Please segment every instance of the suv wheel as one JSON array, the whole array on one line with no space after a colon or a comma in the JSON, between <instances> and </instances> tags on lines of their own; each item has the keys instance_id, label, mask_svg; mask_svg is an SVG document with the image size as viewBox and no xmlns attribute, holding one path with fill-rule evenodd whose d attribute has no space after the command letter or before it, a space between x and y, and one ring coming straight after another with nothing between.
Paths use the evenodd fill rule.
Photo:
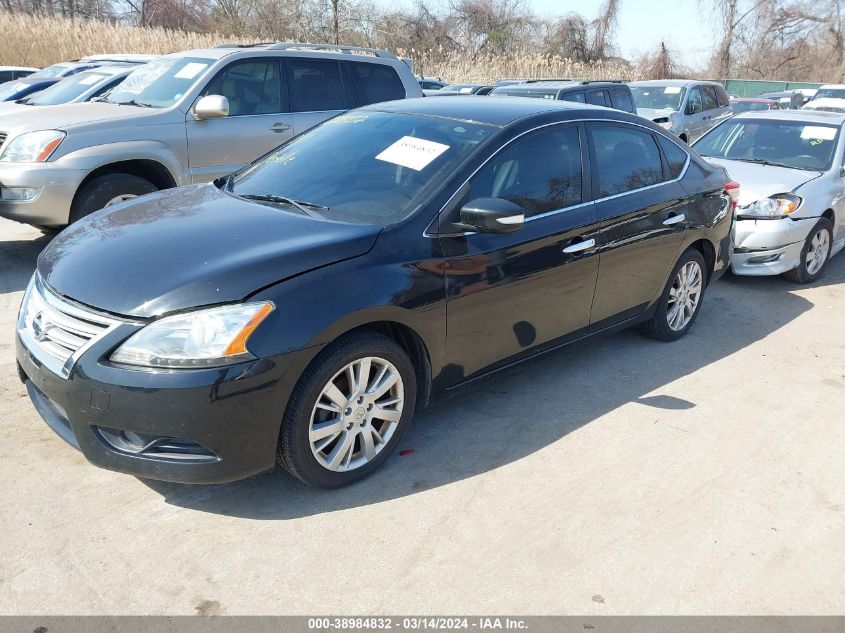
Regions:
<instances>
[{"instance_id":1,"label":"suv wheel","mask_svg":"<svg viewBox=\"0 0 845 633\"><path fill-rule=\"evenodd\" d=\"M820 277L830 255L832 239L832 223L826 218L821 218L811 231L806 240L801 252L799 266L783 274L783 277L793 282L805 284L813 282Z\"/></svg>"},{"instance_id":2,"label":"suv wheel","mask_svg":"<svg viewBox=\"0 0 845 633\"><path fill-rule=\"evenodd\" d=\"M651 319L642 324L643 331L650 336L659 340L672 341L682 337L692 326L700 310L706 285L706 265L703 257L697 249L691 248L684 252L676 264L670 276Z\"/></svg>"},{"instance_id":3,"label":"suv wheel","mask_svg":"<svg viewBox=\"0 0 845 633\"><path fill-rule=\"evenodd\" d=\"M70 218L71 223L96 211L108 206L145 194L157 191L157 187L147 180L138 176L122 173L111 173L96 177L82 187L75 198L71 209Z\"/></svg>"},{"instance_id":4,"label":"suv wheel","mask_svg":"<svg viewBox=\"0 0 845 633\"><path fill-rule=\"evenodd\" d=\"M361 479L375 470L385 461L407 431L414 412L416 392L416 377L412 363L403 348L390 338L373 332L361 332L346 336L322 351L303 374L292 394L283 420L278 453L278 462L295 476L307 484L328 488L340 487Z\"/></svg>"}]
</instances>

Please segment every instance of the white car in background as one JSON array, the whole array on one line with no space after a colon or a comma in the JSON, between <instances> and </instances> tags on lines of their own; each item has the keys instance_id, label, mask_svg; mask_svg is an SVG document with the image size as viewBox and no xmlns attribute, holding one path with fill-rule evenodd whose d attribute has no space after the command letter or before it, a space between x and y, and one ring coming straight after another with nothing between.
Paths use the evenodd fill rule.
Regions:
<instances>
[{"instance_id":1,"label":"white car in background","mask_svg":"<svg viewBox=\"0 0 845 633\"><path fill-rule=\"evenodd\" d=\"M809 111L823 111L845 113L845 99L823 97L818 99L813 99L807 102L802 108L802 110Z\"/></svg>"},{"instance_id":2,"label":"white car in background","mask_svg":"<svg viewBox=\"0 0 845 633\"><path fill-rule=\"evenodd\" d=\"M778 110L740 114L712 129L694 144L694 149L707 160L726 169L733 180L740 184L740 195L737 202L732 269L738 275L782 275L795 282L810 283L820 276L830 258L845 247L845 167L843 163L845 114L799 110Z\"/></svg>"}]
</instances>

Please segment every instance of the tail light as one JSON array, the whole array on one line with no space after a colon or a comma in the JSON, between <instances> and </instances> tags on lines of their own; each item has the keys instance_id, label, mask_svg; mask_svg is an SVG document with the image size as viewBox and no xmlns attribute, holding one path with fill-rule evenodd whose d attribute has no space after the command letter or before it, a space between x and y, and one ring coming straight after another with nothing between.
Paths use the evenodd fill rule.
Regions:
<instances>
[{"instance_id":1,"label":"tail light","mask_svg":"<svg viewBox=\"0 0 845 633\"><path fill-rule=\"evenodd\" d=\"M724 188L725 192L730 196L732 203L733 208L736 209L738 201L740 194L740 184L734 181L729 181Z\"/></svg>"}]
</instances>

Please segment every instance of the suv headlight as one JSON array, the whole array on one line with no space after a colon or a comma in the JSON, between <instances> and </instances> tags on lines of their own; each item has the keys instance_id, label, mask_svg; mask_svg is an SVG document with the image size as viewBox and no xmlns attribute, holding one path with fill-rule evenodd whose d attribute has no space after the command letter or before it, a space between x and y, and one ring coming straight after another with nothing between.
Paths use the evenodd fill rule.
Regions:
<instances>
[{"instance_id":1,"label":"suv headlight","mask_svg":"<svg viewBox=\"0 0 845 633\"><path fill-rule=\"evenodd\" d=\"M46 130L21 134L8 142L0 157L0 161L7 162L44 162L50 158L66 136L65 132L54 130Z\"/></svg>"},{"instance_id":2,"label":"suv headlight","mask_svg":"<svg viewBox=\"0 0 845 633\"><path fill-rule=\"evenodd\" d=\"M802 199L794 194L785 193L776 194L768 198L761 199L744 206L737 208L737 219L779 219L787 216L793 212L800 206Z\"/></svg>"},{"instance_id":3,"label":"suv headlight","mask_svg":"<svg viewBox=\"0 0 845 633\"><path fill-rule=\"evenodd\" d=\"M249 337L274 308L271 301L225 306L175 315L158 320L146 326L127 339L111 356L112 363L164 368L202 368L219 366L241 361L252 357L245 345Z\"/></svg>"}]
</instances>

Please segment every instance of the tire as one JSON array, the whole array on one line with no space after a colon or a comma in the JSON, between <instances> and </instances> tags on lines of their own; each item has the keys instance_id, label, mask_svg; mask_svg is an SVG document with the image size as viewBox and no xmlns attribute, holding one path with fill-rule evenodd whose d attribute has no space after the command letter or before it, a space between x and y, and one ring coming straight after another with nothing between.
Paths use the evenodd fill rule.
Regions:
<instances>
[{"instance_id":1,"label":"tire","mask_svg":"<svg viewBox=\"0 0 845 633\"><path fill-rule=\"evenodd\" d=\"M292 393L283 418L277 455L277 462L304 483L323 488L341 487L362 479L380 467L399 443L410 426L415 408L417 381L413 365L406 351L392 339L374 332L362 331L345 336L322 351L303 373ZM372 359L364 389L356 391L354 386L360 382L357 362L367 358ZM384 394L374 397L366 394L375 394L395 371L400 379ZM325 394L330 382L342 393L333 395L344 405L339 407ZM383 413L398 418L393 421L378 418L379 403L384 404ZM366 438L369 434L372 444L370 456L366 455ZM354 381L347 376L350 364L354 367ZM316 434L311 436L312 424L316 425ZM402 405L390 402L398 397Z\"/></svg>"},{"instance_id":2,"label":"tire","mask_svg":"<svg viewBox=\"0 0 845 633\"><path fill-rule=\"evenodd\" d=\"M809 234L801 251L800 262L796 268L786 272L781 276L795 283L808 284L818 279L823 272L829 260L832 244L833 224L826 218L820 218Z\"/></svg>"},{"instance_id":3,"label":"tire","mask_svg":"<svg viewBox=\"0 0 845 633\"><path fill-rule=\"evenodd\" d=\"M701 308L707 283L707 269L705 261L702 255L697 249L689 248L683 253L674 267L659 300L653 315L649 320L641 324L642 331L651 337L663 341L673 341L679 339L687 333L695 321ZM672 309L678 302L672 295L685 284L680 272L684 270L689 279L695 279L689 274L697 270L699 291L694 297L694 305L690 314L688 310L683 313L679 322L675 320L678 313ZM693 299L692 284L681 297L689 297L690 302L682 305L688 306L693 303Z\"/></svg>"},{"instance_id":4,"label":"tire","mask_svg":"<svg viewBox=\"0 0 845 633\"><path fill-rule=\"evenodd\" d=\"M147 180L138 176L122 173L110 173L96 177L82 187L77 194L71 207L70 218L71 223L107 206L114 200L124 196L127 198L134 197L157 191L157 187Z\"/></svg>"}]
</instances>

